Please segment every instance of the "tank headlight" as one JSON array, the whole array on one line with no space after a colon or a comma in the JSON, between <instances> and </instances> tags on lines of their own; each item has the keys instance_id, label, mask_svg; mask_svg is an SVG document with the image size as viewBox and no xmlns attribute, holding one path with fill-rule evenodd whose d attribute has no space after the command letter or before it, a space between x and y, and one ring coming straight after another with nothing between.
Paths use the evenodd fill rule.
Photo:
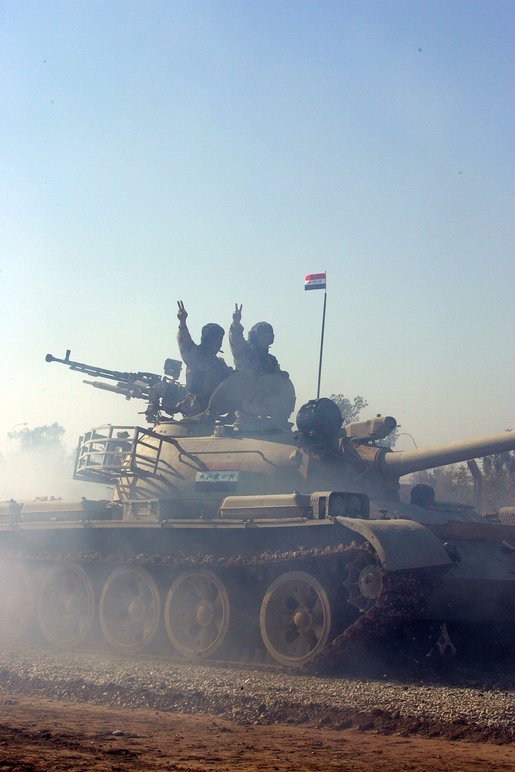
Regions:
<instances>
[{"instance_id":1,"label":"tank headlight","mask_svg":"<svg viewBox=\"0 0 515 772\"><path fill-rule=\"evenodd\" d=\"M323 519L327 517L341 517L368 518L370 509L368 496L364 494L351 492L333 491L317 492L311 494L311 505L314 519Z\"/></svg>"},{"instance_id":2,"label":"tank headlight","mask_svg":"<svg viewBox=\"0 0 515 772\"><path fill-rule=\"evenodd\" d=\"M349 492L332 492L329 497L329 516L344 516L354 518L369 518L369 497L365 494Z\"/></svg>"},{"instance_id":3,"label":"tank headlight","mask_svg":"<svg viewBox=\"0 0 515 772\"><path fill-rule=\"evenodd\" d=\"M348 495L344 493L332 493L329 497L329 516L345 516L347 508Z\"/></svg>"},{"instance_id":4,"label":"tank headlight","mask_svg":"<svg viewBox=\"0 0 515 772\"><path fill-rule=\"evenodd\" d=\"M349 494L347 500L347 514L351 517L368 517L369 513L368 498L354 494Z\"/></svg>"}]
</instances>

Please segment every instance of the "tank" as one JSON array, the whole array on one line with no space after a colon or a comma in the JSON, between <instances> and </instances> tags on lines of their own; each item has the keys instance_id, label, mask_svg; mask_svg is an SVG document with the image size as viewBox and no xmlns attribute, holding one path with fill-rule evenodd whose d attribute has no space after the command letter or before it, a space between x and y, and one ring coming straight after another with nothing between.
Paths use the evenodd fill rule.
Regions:
<instances>
[{"instance_id":1,"label":"tank","mask_svg":"<svg viewBox=\"0 0 515 772\"><path fill-rule=\"evenodd\" d=\"M455 648L446 625L457 623L491 629L515 622L515 529L512 524L485 518L469 505L435 501L431 487L414 485L409 502L400 500L400 478L412 472L514 449L515 437L509 433L401 453L377 444L397 426L392 416L343 425L338 407L329 399L312 400L298 410L296 427L289 421L295 398L293 386L285 373L260 377L239 371L218 386L205 414L176 420L182 394L174 373L172 380L147 373L123 373L72 363L68 353L60 362L89 375L117 380L117 385L100 387L148 399L147 426L102 426L85 433L78 444L74 478L114 490L110 500L93 497L76 501L6 502L0 505L0 635L4 645L15 645L32 635L57 649L85 646L95 630L118 653L133 655L148 649L189 660L256 661L287 668L333 667L350 651L410 624L429 624L440 652Z\"/></svg>"}]
</instances>

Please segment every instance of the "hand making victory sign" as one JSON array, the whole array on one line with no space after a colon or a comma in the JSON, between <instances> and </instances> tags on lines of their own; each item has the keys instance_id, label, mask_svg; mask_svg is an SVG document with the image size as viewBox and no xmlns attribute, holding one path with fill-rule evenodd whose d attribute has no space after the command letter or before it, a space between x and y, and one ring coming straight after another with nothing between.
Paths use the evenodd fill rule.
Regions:
<instances>
[{"instance_id":1,"label":"hand making victory sign","mask_svg":"<svg viewBox=\"0 0 515 772\"><path fill-rule=\"evenodd\" d=\"M238 309L238 303L235 303L235 310L233 314L233 322L237 323L241 323L242 309L242 305L241 303Z\"/></svg>"},{"instance_id":2,"label":"hand making victory sign","mask_svg":"<svg viewBox=\"0 0 515 772\"><path fill-rule=\"evenodd\" d=\"M181 327L186 325L186 321L188 314L184 306L184 305L183 301L177 301L178 309L177 317L180 323Z\"/></svg>"}]
</instances>

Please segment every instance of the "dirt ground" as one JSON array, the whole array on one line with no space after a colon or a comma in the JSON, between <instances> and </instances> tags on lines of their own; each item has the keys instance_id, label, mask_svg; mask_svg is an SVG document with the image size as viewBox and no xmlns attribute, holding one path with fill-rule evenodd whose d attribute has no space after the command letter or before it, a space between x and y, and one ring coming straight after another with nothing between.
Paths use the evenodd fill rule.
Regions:
<instances>
[{"instance_id":1,"label":"dirt ground","mask_svg":"<svg viewBox=\"0 0 515 772\"><path fill-rule=\"evenodd\" d=\"M387 770L441 770L446 772L496 770L508 770L515 767L515 751L509 746L434 738L408 737L362 732L355 729L337 730L314 726L239 724L208 716L196 716L135 709L116 709L88 704L72 704L0 692L0 772L32 772L66 770L149 770L221 770L278 771L325 770Z\"/></svg>"}]
</instances>

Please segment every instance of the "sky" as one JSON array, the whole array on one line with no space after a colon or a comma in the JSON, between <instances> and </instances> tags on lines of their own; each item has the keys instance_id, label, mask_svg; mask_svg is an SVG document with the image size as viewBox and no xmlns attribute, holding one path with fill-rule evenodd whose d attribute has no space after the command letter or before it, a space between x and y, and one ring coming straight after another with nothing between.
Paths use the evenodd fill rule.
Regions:
<instances>
[{"instance_id":1,"label":"sky","mask_svg":"<svg viewBox=\"0 0 515 772\"><path fill-rule=\"evenodd\" d=\"M66 446L73 448L80 433L105 423L142 425L145 403L93 389L65 367L43 361L47 352L112 369L161 373L165 357L178 358L176 300L184 300L193 337L211 320L229 328L235 301L242 304L245 329L261 319L273 323L276 339L272 350L296 386L297 406L316 396L323 291L304 292L304 275L327 270L327 308L321 394L362 395L370 404L361 416L394 415L402 426L398 449L436 444L500 432L515 426L513 399L513 42L515 6L511 0L137 0L0 0L0 172L0 360L0 452L10 451L9 432L56 422L64 425ZM224 357L232 365L227 339Z\"/></svg>"}]
</instances>

